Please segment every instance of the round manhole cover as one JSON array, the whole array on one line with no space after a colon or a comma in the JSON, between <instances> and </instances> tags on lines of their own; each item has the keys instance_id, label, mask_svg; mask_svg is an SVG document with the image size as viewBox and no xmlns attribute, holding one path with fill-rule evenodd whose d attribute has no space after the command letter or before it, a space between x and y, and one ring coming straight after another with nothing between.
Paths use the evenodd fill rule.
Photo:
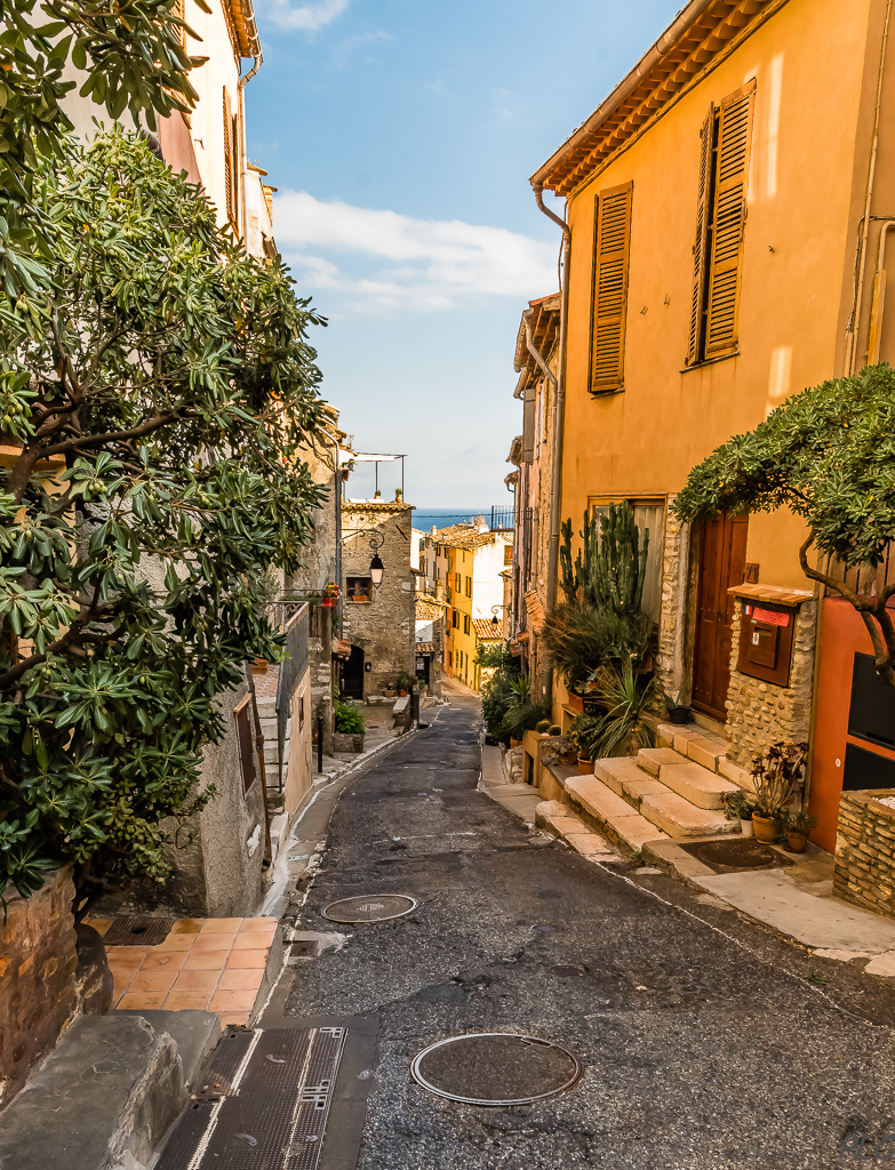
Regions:
<instances>
[{"instance_id":1,"label":"round manhole cover","mask_svg":"<svg viewBox=\"0 0 895 1170\"><path fill-rule=\"evenodd\" d=\"M354 924L382 922L400 917L413 911L419 903L413 898L407 895L385 894L383 895L362 895L341 899L331 903L324 909L323 914L327 919L340 923Z\"/></svg>"},{"instance_id":2,"label":"round manhole cover","mask_svg":"<svg viewBox=\"0 0 895 1170\"><path fill-rule=\"evenodd\" d=\"M461 1035L437 1042L417 1054L411 1065L411 1074L418 1083L434 1094L462 1103L487 1106L508 1106L532 1103L556 1095L571 1087L581 1075L581 1065L573 1055L556 1044L533 1036L511 1033L479 1033Z\"/></svg>"}]
</instances>

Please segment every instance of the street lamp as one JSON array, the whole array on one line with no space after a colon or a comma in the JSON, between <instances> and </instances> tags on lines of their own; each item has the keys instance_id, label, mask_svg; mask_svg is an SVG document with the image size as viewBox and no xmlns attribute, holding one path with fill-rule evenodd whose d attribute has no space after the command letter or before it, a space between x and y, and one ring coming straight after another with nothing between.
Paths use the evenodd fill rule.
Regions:
<instances>
[{"instance_id":1,"label":"street lamp","mask_svg":"<svg viewBox=\"0 0 895 1170\"><path fill-rule=\"evenodd\" d=\"M380 533L373 532L370 537L370 545L373 556L370 564L369 571L372 582L375 587L379 587L382 582L384 574L384 564L378 552L384 542L384 536Z\"/></svg>"},{"instance_id":2,"label":"street lamp","mask_svg":"<svg viewBox=\"0 0 895 1170\"><path fill-rule=\"evenodd\" d=\"M503 610L507 607L499 603L492 606L491 611L493 615L491 622L494 631L496 632L500 626L501 622L497 615L499 610Z\"/></svg>"}]
</instances>

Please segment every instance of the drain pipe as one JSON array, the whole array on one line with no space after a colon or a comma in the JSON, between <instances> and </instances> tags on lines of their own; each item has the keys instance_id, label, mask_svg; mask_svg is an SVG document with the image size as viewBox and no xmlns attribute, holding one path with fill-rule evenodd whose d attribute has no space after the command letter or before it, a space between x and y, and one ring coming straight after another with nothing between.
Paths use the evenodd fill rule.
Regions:
<instances>
[{"instance_id":1,"label":"drain pipe","mask_svg":"<svg viewBox=\"0 0 895 1170\"><path fill-rule=\"evenodd\" d=\"M533 181L532 187L537 205L540 211L559 227L564 236L558 265L561 296L559 339L560 358L558 379L547 371L554 386L552 465L553 477L550 506L550 526L547 574L547 610L552 609L556 601L558 560L560 532L561 466L564 426L566 355L566 339L569 292L569 271L571 247L571 231L568 223L545 205L543 199L543 184ZM546 369L540 355L532 353L536 360Z\"/></svg>"},{"instance_id":2,"label":"drain pipe","mask_svg":"<svg viewBox=\"0 0 895 1170\"><path fill-rule=\"evenodd\" d=\"M263 57L260 44L253 24L252 31L252 64L249 70L243 75L239 77L237 86L239 99L241 138L240 149L240 171L239 180L242 187L242 195L239 201L242 221L242 230L243 238L247 236L248 226L247 215L245 203L245 177L248 166L246 136L245 88L258 72L263 62Z\"/></svg>"}]
</instances>

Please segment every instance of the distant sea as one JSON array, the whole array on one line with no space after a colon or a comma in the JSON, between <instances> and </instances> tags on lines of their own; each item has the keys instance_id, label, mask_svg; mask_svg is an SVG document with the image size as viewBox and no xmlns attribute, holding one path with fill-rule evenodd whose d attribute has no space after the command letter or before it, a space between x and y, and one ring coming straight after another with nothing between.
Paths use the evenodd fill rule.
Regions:
<instances>
[{"instance_id":1,"label":"distant sea","mask_svg":"<svg viewBox=\"0 0 895 1170\"><path fill-rule=\"evenodd\" d=\"M437 528L441 528L475 519L479 514L490 522L491 510L490 506L480 508L456 509L420 508L413 511L413 524L416 529L429 530L433 525Z\"/></svg>"}]
</instances>

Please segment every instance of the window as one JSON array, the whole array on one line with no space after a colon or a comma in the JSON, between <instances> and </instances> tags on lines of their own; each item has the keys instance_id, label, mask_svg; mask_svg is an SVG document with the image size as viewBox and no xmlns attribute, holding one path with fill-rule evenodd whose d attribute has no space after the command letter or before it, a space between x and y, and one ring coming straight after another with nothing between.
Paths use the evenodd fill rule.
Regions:
<instances>
[{"instance_id":1,"label":"window","mask_svg":"<svg viewBox=\"0 0 895 1170\"><path fill-rule=\"evenodd\" d=\"M473 586L472 578L467 576L466 581L466 595L468 598L472 598Z\"/></svg>"},{"instance_id":2,"label":"window","mask_svg":"<svg viewBox=\"0 0 895 1170\"><path fill-rule=\"evenodd\" d=\"M348 577L346 582L347 586L347 599L352 602L359 603L369 603L372 599L372 577Z\"/></svg>"},{"instance_id":3,"label":"window","mask_svg":"<svg viewBox=\"0 0 895 1170\"><path fill-rule=\"evenodd\" d=\"M235 230L238 226L238 198L240 169L239 160L239 125L238 118L232 114L229 92L224 87L223 92L224 169L226 216Z\"/></svg>"},{"instance_id":4,"label":"window","mask_svg":"<svg viewBox=\"0 0 895 1170\"><path fill-rule=\"evenodd\" d=\"M664 529L666 502L663 498L649 497L589 497L588 506L601 515L606 513L610 502L618 503L625 498L633 509L635 522L641 530L649 529L649 538L641 609L656 621L660 621L662 572L664 544Z\"/></svg>"},{"instance_id":5,"label":"window","mask_svg":"<svg viewBox=\"0 0 895 1170\"><path fill-rule=\"evenodd\" d=\"M512 564L513 558L513 544L504 544L504 566L508 566Z\"/></svg>"},{"instance_id":6,"label":"window","mask_svg":"<svg viewBox=\"0 0 895 1170\"><path fill-rule=\"evenodd\" d=\"M458 592L462 592L462 574L458 572L455 575L455 585Z\"/></svg>"},{"instance_id":7,"label":"window","mask_svg":"<svg viewBox=\"0 0 895 1170\"><path fill-rule=\"evenodd\" d=\"M246 697L234 711L241 770L245 794L249 791L257 779L257 772L255 757L254 737L252 731L252 710L249 697Z\"/></svg>"},{"instance_id":8,"label":"window","mask_svg":"<svg viewBox=\"0 0 895 1170\"><path fill-rule=\"evenodd\" d=\"M459 629L460 622L459 621L459 613L455 608L452 612L452 628Z\"/></svg>"},{"instance_id":9,"label":"window","mask_svg":"<svg viewBox=\"0 0 895 1170\"><path fill-rule=\"evenodd\" d=\"M627 304L631 208L633 183L601 191L596 201L591 377L590 391L596 394L617 391L623 389L625 320Z\"/></svg>"},{"instance_id":10,"label":"window","mask_svg":"<svg viewBox=\"0 0 895 1170\"><path fill-rule=\"evenodd\" d=\"M753 103L755 86L754 79L747 86L724 99L719 107L711 106L702 128L696 231L687 365L735 353L737 346L738 305L741 276L744 229L747 215L746 198Z\"/></svg>"},{"instance_id":11,"label":"window","mask_svg":"<svg viewBox=\"0 0 895 1170\"><path fill-rule=\"evenodd\" d=\"M464 615L463 624L463 630L464 634L469 635L471 632L471 620L469 615Z\"/></svg>"}]
</instances>

